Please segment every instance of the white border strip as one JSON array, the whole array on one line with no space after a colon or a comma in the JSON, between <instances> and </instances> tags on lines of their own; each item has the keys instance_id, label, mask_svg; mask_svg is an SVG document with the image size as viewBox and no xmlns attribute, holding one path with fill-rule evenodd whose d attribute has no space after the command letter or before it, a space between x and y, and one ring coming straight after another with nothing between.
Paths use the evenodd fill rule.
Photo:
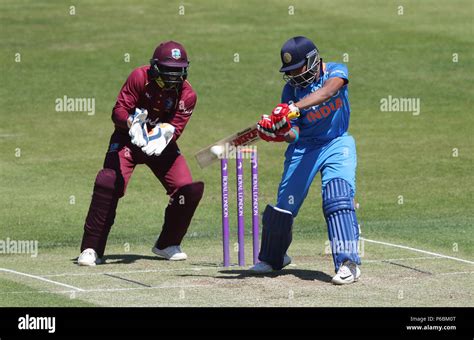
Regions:
<instances>
[{"instance_id":1,"label":"white border strip","mask_svg":"<svg viewBox=\"0 0 474 340\"><path fill-rule=\"evenodd\" d=\"M453 260L470 264L474 264L474 261L471 261L446 255L436 253L423 250L406 246L379 241L367 239L361 237L361 240L371 243L379 244L394 247L409 250L426 254L431 255L438 257L445 258Z\"/></svg>"},{"instance_id":2,"label":"white border strip","mask_svg":"<svg viewBox=\"0 0 474 340\"><path fill-rule=\"evenodd\" d=\"M0 268L0 271L11 273L19 275L28 277L42 281L46 282L65 287L70 288L76 291L83 291L85 290L74 286L73 286L55 281L44 278L43 277L25 273L12 270L4 268Z\"/></svg>"}]
</instances>

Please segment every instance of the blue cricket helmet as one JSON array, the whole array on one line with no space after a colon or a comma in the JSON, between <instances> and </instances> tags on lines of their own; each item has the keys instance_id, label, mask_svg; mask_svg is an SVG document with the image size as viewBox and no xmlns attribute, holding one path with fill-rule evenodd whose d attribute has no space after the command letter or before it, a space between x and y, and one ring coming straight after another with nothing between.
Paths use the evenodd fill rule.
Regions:
<instances>
[{"instance_id":1,"label":"blue cricket helmet","mask_svg":"<svg viewBox=\"0 0 474 340\"><path fill-rule=\"evenodd\" d=\"M285 81L289 82L293 87L305 87L314 82L319 80L321 64L322 60L319 55L319 51L315 44L308 38L301 36L297 36L287 40L281 49L282 66L279 72L283 72ZM296 70L304 66L306 64L306 70L299 74L294 76L290 76L290 71Z\"/></svg>"}]
</instances>

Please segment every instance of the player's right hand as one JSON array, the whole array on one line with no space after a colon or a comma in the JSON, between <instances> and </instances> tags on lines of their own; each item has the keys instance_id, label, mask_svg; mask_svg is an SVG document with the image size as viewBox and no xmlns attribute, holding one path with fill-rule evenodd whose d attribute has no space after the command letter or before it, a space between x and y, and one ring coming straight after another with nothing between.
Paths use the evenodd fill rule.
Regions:
<instances>
[{"instance_id":1,"label":"player's right hand","mask_svg":"<svg viewBox=\"0 0 474 340\"><path fill-rule=\"evenodd\" d=\"M148 142L146 146L142 147L142 151L149 156L155 155L160 156L165 148L169 144L173 137L175 131L175 127L168 123L162 123L147 132L147 140Z\"/></svg>"},{"instance_id":2,"label":"player's right hand","mask_svg":"<svg viewBox=\"0 0 474 340\"><path fill-rule=\"evenodd\" d=\"M281 142L285 140L283 135L281 135L276 133L274 125L271 119L268 115L263 115L261 119L257 124L257 128L260 138L266 141L271 142Z\"/></svg>"},{"instance_id":3,"label":"player's right hand","mask_svg":"<svg viewBox=\"0 0 474 340\"><path fill-rule=\"evenodd\" d=\"M148 138L147 137L146 124L146 120L148 113L146 109L142 109L136 108L134 114L130 115L127 122L129 126L129 134L131 138L131 142L139 147L143 147L147 145Z\"/></svg>"}]
</instances>

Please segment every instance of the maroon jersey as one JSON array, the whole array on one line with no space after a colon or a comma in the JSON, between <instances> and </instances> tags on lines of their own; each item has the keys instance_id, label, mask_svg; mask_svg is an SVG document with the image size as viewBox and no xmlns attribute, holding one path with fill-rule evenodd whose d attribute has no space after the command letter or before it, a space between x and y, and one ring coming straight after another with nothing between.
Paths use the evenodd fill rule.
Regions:
<instances>
[{"instance_id":1,"label":"maroon jersey","mask_svg":"<svg viewBox=\"0 0 474 340\"><path fill-rule=\"evenodd\" d=\"M160 88L155 81L148 79L148 70L151 66L143 66L132 71L127 80L121 89L112 113L112 119L115 124L117 130L128 133L127 119L130 114L134 114L135 108L147 109L148 113L148 118L147 125L153 126L159 123L169 123L175 127L174 140L178 139L191 116L197 100L197 96L187 79L183 84L181 93L178 94L175 89L167 90Z\"/></svg>"}]
</instances>

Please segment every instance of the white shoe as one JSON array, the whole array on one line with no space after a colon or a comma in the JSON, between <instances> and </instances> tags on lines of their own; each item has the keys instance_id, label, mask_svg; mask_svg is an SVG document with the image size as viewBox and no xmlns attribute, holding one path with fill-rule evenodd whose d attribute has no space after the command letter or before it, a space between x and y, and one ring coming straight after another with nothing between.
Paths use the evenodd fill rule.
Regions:
<instances>
[{"instance_id":1,"label":"white shoe","mask_svg":"<svg viewBox=\"0 0 474 340\"><path fill-rule=\"evenodd\" d=\"M345 261L339 269L337 273L332 279L332 283L336 285L340 285L349 284L358 281L359 278L361 274L361 272L357 264L351 261Z\"/></svg>"},{"instance_id":2,"label":"white shoe","mask_svg":"<svg viewBox=\"0 0 474 340\"><path fill-rule=\"evenodd\" d=\"M257 273L268 273L273 271L273 269L271 265L263 261L259 262L250 268L248 269L251 271ZM285 254L283 262L283 268L287 266L291 263L292 259L286 254Z\"/></svg>"},{"instance_id":3,"label":"white shoe","mask_svg":"<svg viewBox=\"0 0 474 340\"><path fill-rule=\"evenodd\" d=\"M187 255L183 252L181 250L180 246L170 246L168 247L163 249L159 249L156 247L152 247L152 252L157 255L171 261L176 261L185 260L187 259Z\"/></svg>"},{"instance_id":4,"label":"white shoe","mask_svg":"<svg viewBox=\"0 0 474 340\"><path fill-rule=\"evenodd\" d=\"M96 266L94 265L99 264L103 263L102 259L98 258L97 254L95 250L91 248L87 248L79 256L77 261L78 265L83 266Z\"/></svg>"}]
</instances>

